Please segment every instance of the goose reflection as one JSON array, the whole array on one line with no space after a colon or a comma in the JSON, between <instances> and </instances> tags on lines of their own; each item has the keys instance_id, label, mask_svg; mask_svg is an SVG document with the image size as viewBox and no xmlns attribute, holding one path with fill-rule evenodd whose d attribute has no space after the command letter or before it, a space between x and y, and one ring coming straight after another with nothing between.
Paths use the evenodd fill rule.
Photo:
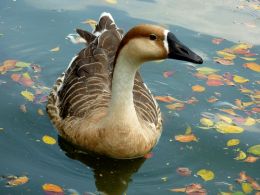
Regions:
<instances>
[{"instance_id":1,"label":"goose reflection","mask_svg":"<svg viewBox=\"0 0 260 195\"><path fill-rule=\"evenodd\" d=\"M98 156L92 153L85 153L81 152L74 146L59 136L58 141L61 148L69 158L80 161L86 165L92 168L95 180L97 190L103 194L110 195L120 195L127 191L128 184L131 180L131 176L139 169L146 159L145 158L131 159L122 160L107 158L109 157Z\"/></svg>"}]
</instances>

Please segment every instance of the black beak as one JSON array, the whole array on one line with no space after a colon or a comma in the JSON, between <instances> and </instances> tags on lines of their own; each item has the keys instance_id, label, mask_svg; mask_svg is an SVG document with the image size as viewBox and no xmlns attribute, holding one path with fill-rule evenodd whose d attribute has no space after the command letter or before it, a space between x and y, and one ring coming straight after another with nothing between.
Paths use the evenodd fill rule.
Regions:
<instances>
[{"instance_id":1,"label":"black beak","mask_svg":"<svg viewBox=\"0 0 260 195\"><path fill-rule=\"evenodd\" d=\"M167 39L169 47L169 51L168 58L180 60L191 62L198 64L202 64L203 62L202 58L196 54L187 47L177 39L173 33L169 32L167 36Z\"/></svg>"}]
</instances>

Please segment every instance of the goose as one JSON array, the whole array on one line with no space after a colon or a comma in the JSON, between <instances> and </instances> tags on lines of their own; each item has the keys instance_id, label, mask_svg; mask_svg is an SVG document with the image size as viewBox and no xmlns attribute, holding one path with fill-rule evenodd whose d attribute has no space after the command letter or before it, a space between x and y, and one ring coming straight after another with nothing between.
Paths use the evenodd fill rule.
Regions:
<instances>
[{"instance_id":1,"label":"goose","mask_svg":"<svg viewBox=\"0 0 260 195\"><path fill-rule=\"evenodd\" d=\"M49 95L46 107L49 117L61 137L85 151L90 151L96 154L102 155L118 159L128 159L141 157L150 152L157 143L162 133L162 116L158 104L149 90L143 81L138 70L143 63L150 61L159 60L168 58L186 61L198 64L204 63L202 58L193 52L176 38L175 35L168 30L160 26L148 24L141 24L136 26L131 29L124 35L122 29L118 28L111 14L106 12L102 13L96 26L92 33L79 29L76 30L80 37L84 39L87 46L78 53L71 61L65 72L58 78Z\"/></svg>"}]
</instances>

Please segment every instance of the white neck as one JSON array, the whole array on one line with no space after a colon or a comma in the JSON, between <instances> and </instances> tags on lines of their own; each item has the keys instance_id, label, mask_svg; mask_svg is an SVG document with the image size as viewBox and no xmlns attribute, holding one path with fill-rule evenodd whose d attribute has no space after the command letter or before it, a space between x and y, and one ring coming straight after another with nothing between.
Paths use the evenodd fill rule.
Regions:
<instances>
[{"instance_id":1,"label":"white neck","mask_svg":"<svg viewBox=\"0 0 260 195\"><path fill-rule=\"evenodd\" d=\"M127 126L135 124L139 124L139 123L134 105L133 98L133 92L134 80L136 72L139 68L142 62L135 61L132 56L131 51L128 51L127 47L124 47L119 54L116 63L113 75L112 86L112 96L111 101L109 107L108 118L111 122L116 123L120 126Z\"/></svg>"}]
</instances>

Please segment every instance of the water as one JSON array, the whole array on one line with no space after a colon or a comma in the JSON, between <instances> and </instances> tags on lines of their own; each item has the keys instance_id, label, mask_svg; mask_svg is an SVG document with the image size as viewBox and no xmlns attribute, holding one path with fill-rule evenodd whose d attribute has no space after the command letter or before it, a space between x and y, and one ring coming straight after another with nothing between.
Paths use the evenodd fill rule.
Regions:
<instances>
[{"instance_id":1,"label":"water","mask_svg":"<svg viewBox=\"0 0 260 195\"><path fill-rule=\"evenodd\" d=\"M213 129L205 130L200 128L200 120L205 112L216 114L220 113L231 118L231 115L223 113L218 109L231 108L227 103L234 104L235 99L239 99L246 103L252 101L250 97L240 92L238 87L243 86L252 90L259 90L259 73L242 67L247 61L238 57L234 61L236 65L226 66L216 63L212 60L217 56L216 51L231 47L240 41L252 44L251 53L260 54L260 28L259 21L260 13L252 5L259 5L259 1L206 1L202 0L182 1L178 0L170 1L137 0L131 1L120 1L116 4L111 4L104 1L63 1L1 0L0 5L0 62L10 59L35 64L39 64L42 70L38 73L33 71L30 67L14 72L10 71L0 75L1 104L0 121L0 149L1 156L0 172L2 176L14 175L19 176L26 175L29 179L28 183L14 187L7 187L5 178L0 179L0 194L43 194L42 185L48 183L59 185L65 190L65 194L70 194L69 189L75 189L80 195L89 192L97 194L102 191L112 194L178 194L168 190L183 187L192 183L200 183L211 194L216 194L221 191L230 191L229 186L233 186L234 191L241 191L241 185L235 182L240 172L244 171L259 182L260 178L260 160L250 164L236 159L238 147L248 155L247 149L251 146L260 144L259 123L248 126L240 125L246 130L240 134L222 134ZM81 22L87 19L97 19L102 11L111 12L120 27L126 30L139 23L153 23L167 26L183 42L202 56L206 62L202 65L220 70L217 74L221 75L227 72L245 77L251 81L244 84L236 84L236 86L206 86L206 80L195 78L196 69L193 65L178 61L165 61L161 63L150 63L143 66L141 72L145 81L155 95L160 96L170 95L177 99L185 101L192 97L196 97L199 102L192 104L186 104L183 110L170 110L165 107L167 103L160 103L164 119L163 133L159 143L153 151L153 158L145 159L119 161L103 158L97 159L81 153L76 153L70 145L59 139L59 143L52 145L45 144L42 140L42 136L47 135L51 136L58 140L57 134L46 115L42 116L37 113L38 109L45 110L45 103L39 103L39 98L45 98L47 93L42 86L51 87L58 76L67 66L72 57L78 52L84 45L74 45L64 38L76 28L91 29ZM20 74L28 71L41 93L33 103L26 100L20 95L21 91L27 90L35 93L35 89L17 83L10 78L12 74ZM174 140L175 135L184 134L187 125L191 127L193 132L198 138L198 142L181 143ZM257 105L255 103L244 110L234 110L241 117L259 119L259 115L251 110ZM206 182L195 174L201 169L209 169L215 173L215 179ZM175 170L180 167L188 167L192 172L192 176L186 177L178 175ZM232 138L240 139L240 144L231 148L227 148L226 141ZM198 84L205 86L206 90L201 93L191 91L191 86ZM211 40L217 36L226 39L219 45L212 44ZM163 71L174 71L173 76L167 78L163 77ZM215 103L210 103L206 100L213 95L220 100ZM48 50L60 46L60 51L54 53ZM20 105L25 105L27 113L21 112ZM260 62L258 54L256 58L256 63ZM212 118L215 122L219 119Z\"/></svg>"}]
</instances>

